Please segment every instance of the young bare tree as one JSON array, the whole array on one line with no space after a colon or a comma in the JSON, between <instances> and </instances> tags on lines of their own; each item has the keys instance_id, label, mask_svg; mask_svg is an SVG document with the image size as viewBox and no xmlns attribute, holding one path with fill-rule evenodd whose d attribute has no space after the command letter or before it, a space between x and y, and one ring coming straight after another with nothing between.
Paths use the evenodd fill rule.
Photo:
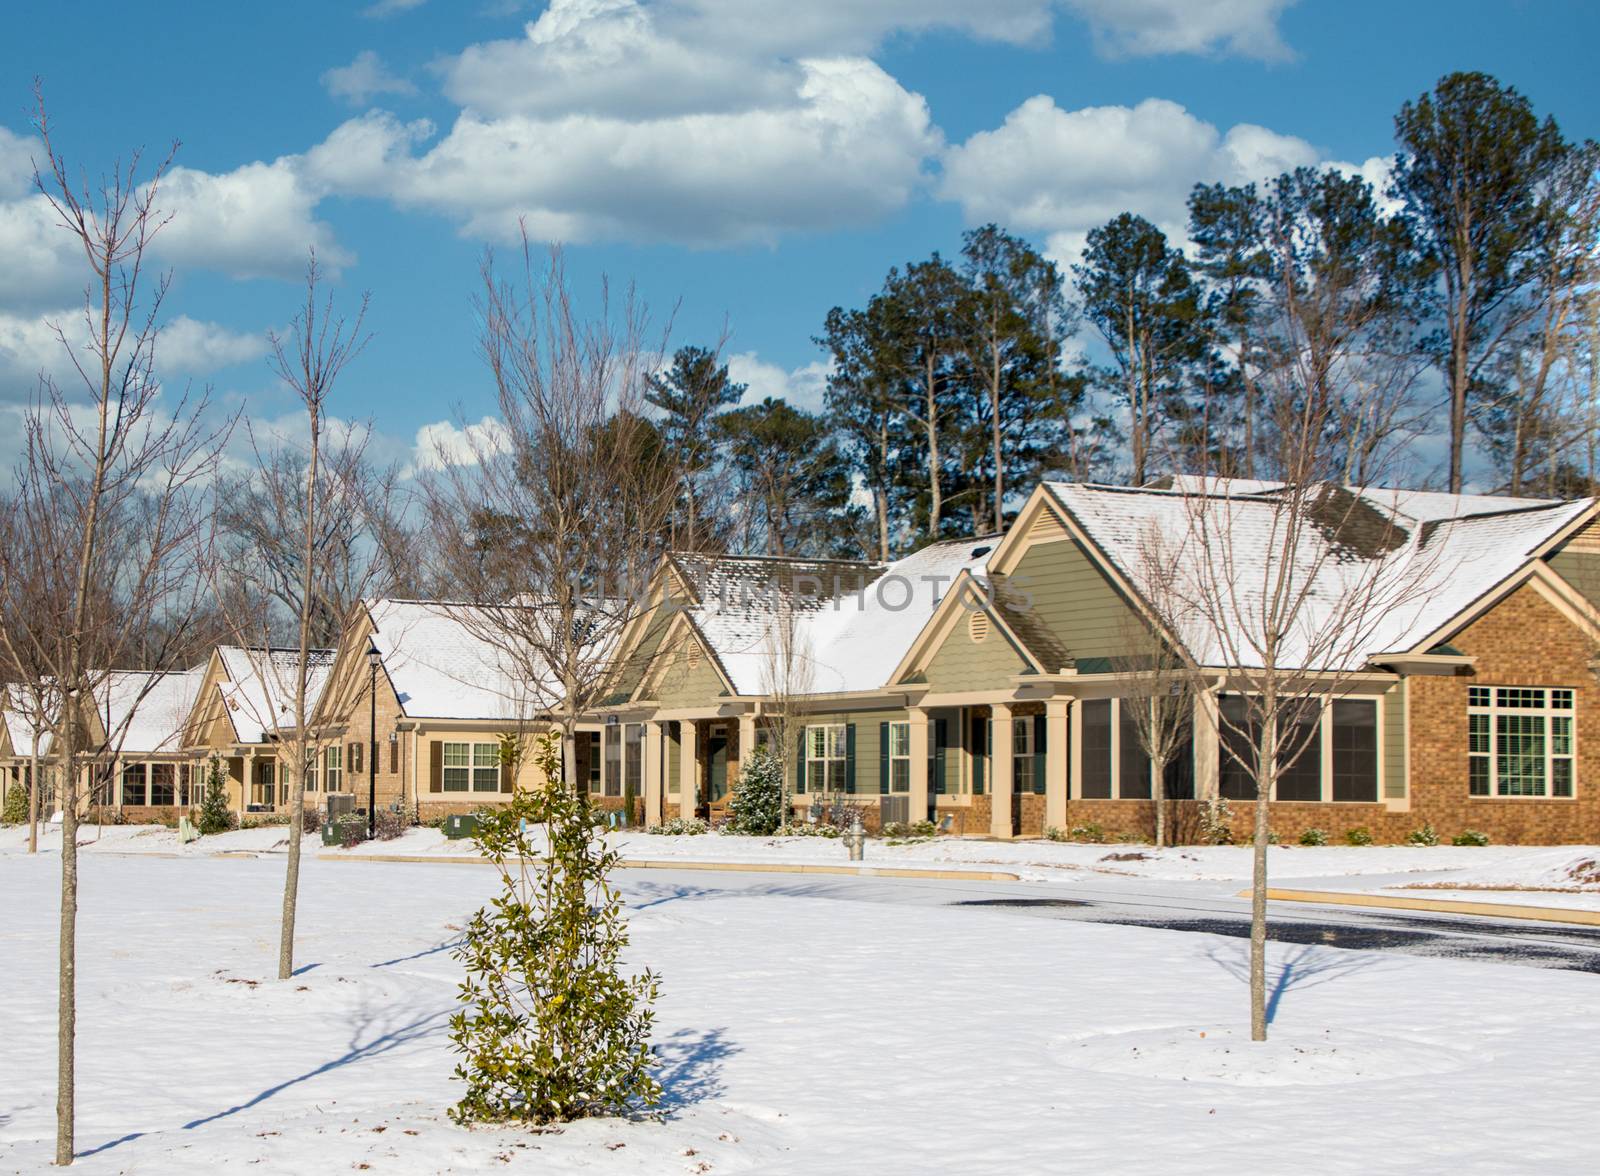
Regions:
<instances>
[{"instance_id":1,"label":"young bare tree","mask_svg":"<svg viewBox=\"0 0 1600 1176\"><path fill-rule=\"evenodd\" d=\"M769 746L775 743L777 757L782 765L780 828L786 828L791 818L791 781L796 778L799 741L805 729L804 699L814 691L815 669L811 647L803 622L803 616L795 601L786 597L778 602L770 625L763 638L762 690L766 697L761 706L761 723L768 733ZM748 749L740 748L741 757L748 755Z\"/></svg>"},{"instance_id":2,"label":"young bare tree","mask_svg":"<svg viewBox=\"0 0 1600 1176\"><path fill-rule=\"evenodd\" d=\"M289 776L290 830L281 921L278 972L280 981L292 977L301 847L304 825L305 772L309 751L309 680L320 622L327 625L331 582L348 588L346 571L359 556L346 549L350 520L369 508L358 473L363 467L364 439L352 440L329 416L329 400L345 368L362 353L370 337L362 330L369 297L364 295L353 320L336 313L331 296L321 295L319 271L314 251L308 260L304 299L285 336L271 335L272 365L280 380L295 393L306 413L305 433L299 440L304 480L291 479L300 462L258 455L261 492L274 498L278 517L296 519L302 527L297 553L285 542L257 553L263 568L273 568L276 577L263 577L255 599L277 597L291 607L297 655L290 664L292 707L289 725L276 716L270 726L290 726L294 735L284 765ZM263 668L275 676L284 671L268 655ZM235 604L235 618L249 617L249 611ZM297 585L283 571L291 565L298 575ZM245 639L247 649L259 643Z\"/></svg>"},{"instance_id":3,"label":"young bare tree","mask_svg":"<svg viewBox=\"0 0 1600 1176\"><path fill-rule=\"evenodd\" d=\"M74 1161L76 999L77 837L81 805L80 768L98 748L85 747L84 718L110 673L148 628L177 634L202 605L210 544L208 489L226 431L212 425L205 396L168 395L158 379L155 355L167 279L145 274L146 250L167 220L156 203L171 154L143 176L139 153L92 180L75 174L58 148L40 88L36 87L35 124L44 148L34 185L82 252L87 275L81 318L55 325L67 379L46 376L25 414L24 452L12 494L13 523L26 542L0 550L6 642L26 647L32 663L46 670L62 699L50 721L62 820L62 854L58 1008L57 1165ZM146 647L142 660L160 663L165 651Z\"/></svg>"},{"instance_id":4,"label":"young bare tree","mask_svg":"<svg viewBox=\"0 0 1600 1176\"><path fill-rule=\"evenodd\" d=\"M492 428L469 428L463 448L434 455L440 468L422 484L436 581L452 586L456 617L471 634L491 646L529 690L523 704L552 719L563 730L563 777L577 786L574 729L604 674L619 635L644 605L645 588L665 549L677 493L676 464L653 453L657 435L644 414L650 375L660 370L666 339L652 346L646 310L629 290L617 304L603 279L591 312L580 310L559 249L541 259L527 234L509 277L486 254L478 309L481 352L495 383L498 413Z\"/></svg>"},{"instance_id":5,"label":"young bare tree","mask_svg":"<svg viewBox=\"0 0 1600 1176\"><path fill-rule=\"evenodd\" d=\"M1126 610L1121 623L1122 656L1113 659L1113 666L1123 679L1121 702L1124 714L1131 715L1134 732L1152 774L1153 842L1158 848L1168 841L1168 769L1192 741L1197 676L1190 654L1176 635L1192 620L1186 604L1178 595L1173 575L1172 541L1153 521L1141 531L1137 548L1137 578L1148 597L1150 614Z\"/></svg>"}]
</instances>

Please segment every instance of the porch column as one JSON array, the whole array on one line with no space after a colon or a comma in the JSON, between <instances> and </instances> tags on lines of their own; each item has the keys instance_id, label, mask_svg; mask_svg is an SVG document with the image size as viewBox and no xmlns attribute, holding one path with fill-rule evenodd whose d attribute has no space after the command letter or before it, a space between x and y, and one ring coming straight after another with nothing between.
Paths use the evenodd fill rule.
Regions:
<instances>
[{"instance_id":1,"label":"porch column","mask_svg":"<svg viewBox=\"0 0 1600 1176\"><path fill-rule=\"evenodd\" d=\"M907 821L914 822L926 819L929 799L929 717L925 708L911 708L909 712L909 733L910 779Z\"/></svg>"},{"instance_id":2,"label":"porch column","mask_svg":"<svg viewBox=\"0 0 1600 1176\"><path fill-rule=\"evenodd\" d=\"M747 712L739 716L738 725L738 748L737 769L739 773L743 773L756 746L756 721L754 712Z\"/></svg>"},{"instance_id":3,"label":"porch column","mask_svg":"<svg viewBox=\"0 0 1600 1176\"><path fill-rule=\"evenodd\" d=\"M680 799L679 816L689 818L695 817L698 800L699 779L698 768L698 730L696 721L687 719L680 722Z\"/></svg>"},{"instance_id":4,"label":"porch column","mask_svg":"<svg viewBox=\"0 0 1600 1176\"><path fill-rule=\"evenodd\" d=\"M1052 699L1046 700L1045 826L1065 829L1067 821L1067 801L1069 793L1068 771L1070 698Z\"/></svg>"},{"instance_id":5,"label":"porch column","mask_svg":"<svg viewBox=\"0 0 1600 1176\"><path fill-rule=\"evenodd\" d=\"M661 824L664 802L664 783L663 779L664 759L664 739L661 723L650 721L645 724L644 757L643 770L645 823L647 827Z\"/></svg>"},{"instance_id":6,"label":"porch column","mask_svg":"<svg viewBox=\"0 0 1600 1176\"><path fill-rule=\"evenodd\" d=\"M1008 704L995 704L991 706L992 730L990 761L992 779L991 794L991 836L1010 840L1013 836L1012 813L1013 761L1012 707Z\"/></svg>"},{"instance_id":7,"label":"porch column","mask_svg":"<svg viewBox=\"0 0 1600 1176\"><path fill-rule=\"evenodd\" d=\"M1219 793L1219 721L1217 697L1212 691L1201 690L1195 695L1194 706L1193 739L1194 746L1195 794L1197 799L1214 799Z\"/></svg>"}]
</instances>

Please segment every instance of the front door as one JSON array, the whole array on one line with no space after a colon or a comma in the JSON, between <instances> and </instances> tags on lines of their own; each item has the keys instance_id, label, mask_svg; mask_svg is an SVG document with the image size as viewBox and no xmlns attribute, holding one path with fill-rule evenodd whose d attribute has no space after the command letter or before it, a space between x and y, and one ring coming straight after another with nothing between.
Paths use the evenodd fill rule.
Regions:
<instances>
[{"instance_id":1,"label":"front door","mask_svg":"<svg viewBox=\"0 0 1600 1176\"><path fill-rule=\"evenodd\" d=\"M710 730L706 751L707 790L706 795L708 803L713 804L720 802L726 797L728 786L727 778L729 751L727 729L722 726L713 726Z\"/></svg>"}]
</instances>

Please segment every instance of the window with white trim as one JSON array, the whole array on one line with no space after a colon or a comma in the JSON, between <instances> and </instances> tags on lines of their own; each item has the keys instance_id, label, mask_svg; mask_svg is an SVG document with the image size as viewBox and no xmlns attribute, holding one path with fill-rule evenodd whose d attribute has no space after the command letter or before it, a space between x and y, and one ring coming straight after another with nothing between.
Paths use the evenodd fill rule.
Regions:
<instances>
[{"instance_id":1,"label":"window with white trim","mask_svg":"<svg viewBox=\"0 0 1600 1176\"><path fill-rule=\"evenodd\" d=\"M848 741L846 724L809 725L806 729L806 790L812 792L844 792L846 788Z\"/></svg>"},{"instance_id":2,"label":"window with white trim","mask_svg":"<svg viewBox=\"0 0 1600 1176\"><path fill-rule=\"evenodd\" d=\"M891 722L887 724L888 742L887 760L889 772L888 776L889 792L898 794L910 792L911 767L910 722Z\"/></svg>"},{"instance_id":3,"label":"window with white trim","mask_svg":"<svg viewBox=\"0 0 1600 1176\"><path fill-rule=\"evenodd\" d=\"M1574 690L1565 688L1471 686L1468 690L1469 795L1481 797L1573 797L1575 784Z\"/></svg>"},{"instance_id":4,"label":"window with white trim","mask_svg":"<svg viewBox=\"0 0 1600 1176\"><path fill-rule=\"evenodd\" d=\"M1034 792L1034 718L1030 717L1012 717L1013 788L1016 793Z\"/></svg>"},{"instance_id":5,"label":"window with white trim","mask_svg":"<svg viewBox=\"0 0 1600 1176\"><path fill-rule=\"evenodd\" d=\"M337 792L341 789L343 769L343 748L338 745L332 745L324 749L324 768L325 788L326 792Z\"/></svg>"},{"instance_id":6,"label":"window with white trim","mask_svg":"<svg viewBox=\"0 0 1600 1176\"><path fill-rule=\"evenodd\" d=\"M500 787L499 744L491 742L445 741L442 745L441 757L442 777L442 791L467 792L498 792Z\"/></svg>"}]
</instances>

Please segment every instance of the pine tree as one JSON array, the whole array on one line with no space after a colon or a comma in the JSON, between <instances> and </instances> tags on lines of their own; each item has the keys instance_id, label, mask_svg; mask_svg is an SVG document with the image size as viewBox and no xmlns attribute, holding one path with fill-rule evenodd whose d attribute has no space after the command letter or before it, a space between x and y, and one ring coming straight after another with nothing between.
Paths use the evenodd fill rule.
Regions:
<instances>
[{"instance_id":1,"label":"pine tree","mask_svg":"<svg viewBox=\"0 0 1600 1176\"><path fill-rule=\"evenodd\" d=\"M481 820L476 839L501 876L501 894L472 917L456 955L466 968L450 1030L454 1050L463 1056L454 1073L468 1088L450 1113L455 1122L561 1122L655 1105L660 1096L649 1039L659 981L651 971L629 977L620 971L620 956L628 941L620 896L607 879L620 855L604 846L600 814L579 795L561 785L559 736L541 736L533 753L545 781ZM543 823L548 847L542 858L526 837L526 825Z\"/></svg>"},{"instance_id":2,"label":"pine tree","mask_svg":"<svg viewBox=\"0 0 1600 1176\"><path fill-rule=\"evenodd\" d=\"M206 783L195 827L201 835L207 835L229 831L234 827L235 815L229 808L225 782L219 758L214 756L209 761Z\"/></svg>"},{"instance_id":3,"label":"pine tree","mask_svg":"<svg viewBox=\"0 0 1600 1176\"><path fill-rule=\"evenodd\" d=\"M783 786L784 776L782 760L768 747L759 747L754 750L741 770L732 790L729 806L731 819L728 828L732 833L756 836L769 836L777 830L781 822L784 804Z\"/></svg>"}]
</instances>

